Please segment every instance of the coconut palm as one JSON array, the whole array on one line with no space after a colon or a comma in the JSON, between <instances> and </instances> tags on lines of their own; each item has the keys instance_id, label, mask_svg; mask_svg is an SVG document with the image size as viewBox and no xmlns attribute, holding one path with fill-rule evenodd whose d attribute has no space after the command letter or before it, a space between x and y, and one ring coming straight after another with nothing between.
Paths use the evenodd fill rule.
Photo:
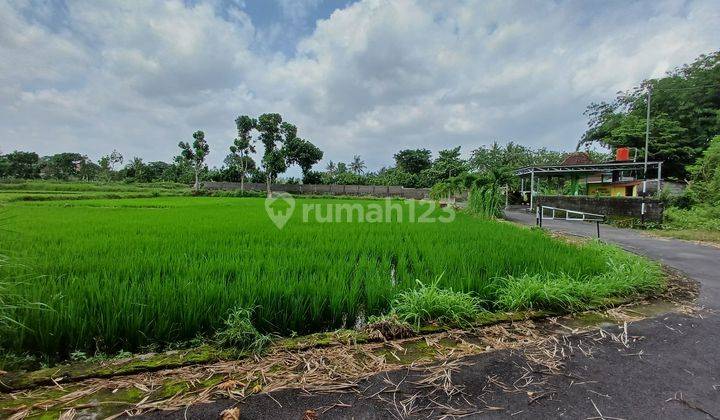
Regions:
<instances>
[{"instance_id":1,"label":"coconut palm","mask_svg":"<svg viewBox=\"0 0 720 420\"><path fill-rule=\"evenodd\" d=\"M331 161L327 164L326 168L326 172L331 175L335 174L337 170L337 168L334 162L332 161Z\"/></svg>"},{"instance_id":2,"label":"coconut palm","mask_svg":"<svg viewBox=\"0 0 720 420\"><path fill-rule=\"evenodd\" d=\"M353 161L349 164L351 172L356 173L354 174L359 174L363 173L366 167L365 163L361 158L359 155L353 155Z\"/></svg>"}]
</instances>

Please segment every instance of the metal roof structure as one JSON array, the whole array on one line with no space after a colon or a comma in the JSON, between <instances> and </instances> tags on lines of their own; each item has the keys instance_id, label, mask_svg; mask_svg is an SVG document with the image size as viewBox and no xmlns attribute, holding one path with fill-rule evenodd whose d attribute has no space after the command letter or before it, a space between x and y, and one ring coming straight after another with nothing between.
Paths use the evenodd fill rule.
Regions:
<instances>
[{"instance_id":1,"label":"metal roof structure","mask_svg":"<svg viewBox=\"0 0 720 420\"><path fill-rule=\"evenodd\" d=\"M532 209L535 202L534 198L537 194L538 185L540 177L550 177L562 174L593 174L611 171L644 171L645 166L645 162L619 161L604 162L606 163L589 164L549 165L531 166L520 168L515 171L515 175L519 176L521 180L521 194L529 192L530 202L530 209ZM660 191L661 181L662 161L647 162L648 170L652 168L657 171L657 190ZM525 191L525 177L530 177L530 191ZM643 192L647 185L647 178L643 182Z\"/></svg>"},{"instance_id":2,"label":"metal roof structure","mask_svg":"<svg viewBox=\"0 0 720 420\"><path fill-rule=\"evenodd\" d=\"M606 162L608 163L567 165L553 165L531 166L520 168L515 171L515 175L520 176L531 174L533 173L539 176L544 174L579 173L593 173L602 172L610 170L644 170L644 162ZM659 168L663 162L647 162L648 168Z\"/></svg>"}]
</instances>

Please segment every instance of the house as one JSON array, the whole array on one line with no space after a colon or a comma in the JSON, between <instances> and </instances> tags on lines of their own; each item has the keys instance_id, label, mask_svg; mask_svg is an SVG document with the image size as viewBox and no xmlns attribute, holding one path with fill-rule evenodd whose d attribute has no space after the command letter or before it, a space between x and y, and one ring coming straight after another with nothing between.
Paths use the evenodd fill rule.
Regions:
<instances>
[{"instance_id":1,"label":"house","mask_svg":"<svg viewBox=\"0 0 720 420\"><path fill-rule=\"evenodd\" d=\"M641 170L633 169L610 169L587 177L587 195L622 197L637 197L642 190ZM618 148L616 152L616 159L605 163L615 163L619 164L631 162L630 157L629 148Z\"/></svg>"}]
</instances>

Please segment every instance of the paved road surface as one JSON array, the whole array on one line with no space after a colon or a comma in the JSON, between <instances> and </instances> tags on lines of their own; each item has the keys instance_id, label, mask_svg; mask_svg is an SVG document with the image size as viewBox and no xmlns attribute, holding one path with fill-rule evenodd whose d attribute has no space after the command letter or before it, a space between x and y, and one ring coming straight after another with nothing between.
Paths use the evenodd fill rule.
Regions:
<instances>
[{"instance_id":1,"label":"paved road surface","mask_svg":"<svg viewBox=\"0 0 720 420\"><path fill-rule=\"evenodd\" d=\"M566 362L565 374L541 378L534 376L536 381L546 381L542 386L522 388L517 392L505 392L496 384L514 384L525 374L526 358L519 352L501 351L469 357L462 361L469 364L452 377L454 384L464 387L465 397L472 406L486 409L465 418L568 418L575 419L598 418L653 419L718 419L720 413L720 317L711 313L700 318L677 314L670 314L630 324L629 335L638 338L628 349L612 340L594 342L591 356L575 351ZM314 409L318 412L339 402L351 406L334 408L318 417L357 419L400 418L398 402L421 391L413 382L417 374L400 370L369 378L359 385L367 390L359 394L336 394L307 396L299 391L289 390L272 393L275 400L263 395L253 396L240 405L242 419L301 419L306 409ZM700 303L709 308L720 308L720 249L678 240L655 239L633 231L601 226L602 239L662 262L679 270L701 283ZM190 407L187 412L155 413L150 417L193 418L217 418L219 412L237 403L226 400L210 404ZM595 234L595 225L576 222L546 221L543 227L578 235L591 236ZM395 384L404 379L395 402L383 402L376 399L362 399L376 393L388 379ZM442 404L471 411L470 406L461 401L436 396L433 401L418 397L414 407ZM515 211L507 214L508 218L520 223L534 224L534 216ZM442 410L418 412L418 418L442 416ZM593 337L581 336L573 339L591 341ZM527 389L533 390L536 394L527 394Z\"/></svg>"}]
</instances>

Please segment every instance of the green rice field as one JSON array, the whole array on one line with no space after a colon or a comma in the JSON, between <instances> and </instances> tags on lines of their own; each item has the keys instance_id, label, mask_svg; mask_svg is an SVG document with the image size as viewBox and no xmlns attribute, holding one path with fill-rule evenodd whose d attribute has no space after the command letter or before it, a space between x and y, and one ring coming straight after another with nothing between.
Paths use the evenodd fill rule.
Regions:
<instances>
[{"instance_id":1,"label":"green rice field","mask_svg":"<svg viewBox=\"0 0 720 420\"><path fill-rule=\"evenodd\" d=\"M7 203L1 212L0 252L9 258L0 270L9 297L26 303L5 309L8 316L19 324L7 326L0 337L0 347L6 351L38 353L63 357L74 351L97 352L136 351L150 345L162 346L214 333L234 307L254 308L253 322L261 331L283 334L316 332L345 326L352 327L357 317L384 313L396 293L439 278L441 287L474 293L488 310L573 308L571 303L597 295L609 296L630 294L658 284L657 272L644 260L601 245L578 246L555 240L538 230L522 228L505 222L482 220L459 212L452 223L330 223L304 222L298 209L284 228L279 231L266 215L263 198L181 197L23 201ZM369 205L379 201L311 198L299 198L296 205L338 203ZM630 264L631 278L617 278L618 264Z\"/></svg>"}]
</instances>

